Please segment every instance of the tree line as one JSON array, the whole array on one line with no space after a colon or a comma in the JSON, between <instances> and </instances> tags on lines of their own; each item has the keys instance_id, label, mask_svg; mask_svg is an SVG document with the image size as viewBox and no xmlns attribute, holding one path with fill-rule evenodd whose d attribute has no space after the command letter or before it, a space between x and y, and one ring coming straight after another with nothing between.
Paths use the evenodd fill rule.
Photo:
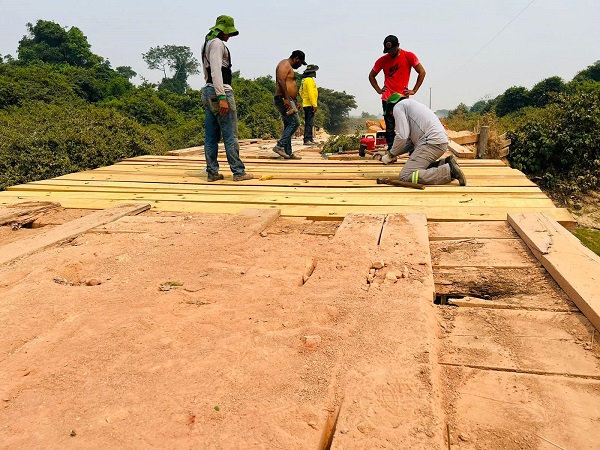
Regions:
<instances>
[{"instance_id":1,"label":"tree line","mask_svg":"<svg viewBox=\"0 0 600 450\"><path fill-rule=\"evenodd\" d=\"M137 74L131 66L112 67L109 60L93 53L84 33L77 27L66 28L52 21L40 20L26 25L27 33L19 42L16 57L0 54L0 190L10 185L58 176L63 174L112 164L124 158L145 154L162 154L169 150L204 145L204 116L200 91L192 89L188 83L189 76L199 73L199 62L187 46L166 45L151 48L141 56L149 68L161 71L163 76L159 83L151 83L144 79L138 87L130 81ZM232 83L236 95L239 123L239 138L278 138L282 127L279 114L273 104L275 82L270 75L247 80L237 71ZM319 88L319 105L315 124L331 133L343 132L348 125L349 111L357 106L353 95L325 88Z\"/></svg>"},{"instance_id":2,"label":"tree line","mask_svg":"<svg viewBox=\"0 0 600 450\"><path fill-rule=\"evenodd\" d=\"M448 127L455 130L468 130L480 125L488 125L497 134L505 132L512 141L508 158L512 166L524 172L542 186L549 189L567 204L570 198L593 189L600 189L600 101L600 60L579 72L568 82L557 76L544 79L530 89L515 85L493 99L482 99L470 107L461 102L444 120Z\"/></svg>"}]
</instances>

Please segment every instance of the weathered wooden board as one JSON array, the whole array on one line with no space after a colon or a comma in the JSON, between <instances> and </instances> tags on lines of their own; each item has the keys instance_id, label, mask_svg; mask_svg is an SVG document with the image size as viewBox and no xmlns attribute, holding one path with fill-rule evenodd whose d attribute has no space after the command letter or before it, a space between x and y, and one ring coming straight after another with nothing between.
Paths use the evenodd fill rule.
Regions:
<instances>
[{"instance_id":1,"label":"weathered wooden board","mask_svg":"<svg viewBox=\"0 0 600 450\"><path fill-rule=\"evenodd\" d=\"M600 330L600 257L587 248L572 234L549 216L543 213L527 214L519 214L509 213L508 218L509 222L515 229L534 254L577 306L597 329Z\"/></svg>"},{"instance_id":2,"label":"weathered wooden board","mask_svg":"<svg viewBox=\"0 0 600 450\"><path fill-rule=\"evenodd\" d=\"M0 264L4 264L21 257L26 256L67 239L71 239L95 227L100 226L118 219L123 216L140 213L150 208L150 204L121 204L110 209L99 211L56 227L48 231L30 237L26 237L15 242L6 245L0 248Z\"/></svg>"}]
</instances>

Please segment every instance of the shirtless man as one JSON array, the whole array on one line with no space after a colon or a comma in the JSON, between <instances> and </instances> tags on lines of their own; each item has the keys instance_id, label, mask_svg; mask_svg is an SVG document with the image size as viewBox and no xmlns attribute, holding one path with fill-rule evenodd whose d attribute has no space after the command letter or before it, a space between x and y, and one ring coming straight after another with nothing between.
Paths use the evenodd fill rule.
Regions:
<instances>
[{"instance_id":1,"label":"shirtless man","mask_svg":"<svg viewBox=\"0 0 600 450\"><path fill-rule=\"evenodd\" d=\"M291 138L300 125L300 121L298 113L298 104L297 100L298 88L295 79L294 70L306 65L304 52L300 50L294 50L289 58L283 60L277 65L276 72L276 90L274 98L274 102L282 117L284 125L283 134L273 149L274 152L285 159L300 159L302 158L292 152Z\"/></svg>"}]
</instances>

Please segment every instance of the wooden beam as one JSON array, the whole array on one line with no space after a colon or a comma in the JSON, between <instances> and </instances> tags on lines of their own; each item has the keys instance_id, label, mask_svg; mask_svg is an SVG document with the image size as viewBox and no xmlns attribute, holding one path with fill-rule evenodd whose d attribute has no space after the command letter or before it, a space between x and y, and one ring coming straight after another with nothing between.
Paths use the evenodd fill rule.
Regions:
<instances>
[{"instance_id":1,"label":"wooden beam","mask_svg":"<svg viewBox=\"0 0 600 450\"><path fill-rule=\"evenodd\" d=\"M479 134L470 134L472 135L459 136L455 136L451 138L454 142L461 145L478 143L479 138Z\"/></svg>"},{"instance_id":2,"label":"wooden beam","mask_svg":"<svg viewBox=\"0 0 600 450\"><path fill-rule=\"evenodd\" d=\"M477 148L477 158L482 159L486 157L486 153L487 151L490 128L489 126L481 126L480 136Z\"/></svg>"},{"instance_id":3,"label":"wooden beam","mask_svg":"<svg viewBox=\"0 0 600 450\"><path fill-rule=\"evenodd\" d=\"M7 263L21 257L27 256L63 241L72 239L85 232L94 228L116 220L127 215L137 214L150 208L150 204L122 204L106 210L98 211L86 216L61 225L42 233L21 239L15 242L10 243L0 248L0 265Z\"/></svg>"},{"instance_id":4,"label":"wooden beam","mask_svg":"<svg viewBox=\"0 0 600 450\"><path fill-rule=\"evenodd\" d=\"M600 257L583 245L576 237L547 215L542 213L534 214L508 214L509 222L529 247L533 253L571 299L596 328L600 332Z\"/></svg>"},{"instance_id":5,"label":"wooden beam","mask_svg":"<svg viewBox=\"0 0 600 450\"><path fill-rule=\"evenodd\" d=\"M458 144L452 140L450 140L448 144L448 147L452 152L456 156L460 158L475 158L475 153L470 150L469 149Z\"/></svg>"},{"instance_id":6,"label":"wooden beam","mask_svg":"<svg viewBox=\"0 0 600 450\"><path fill-rule=\"evenodd\" d=\"M256 234L261 232L280 217L281 211L280 209L273 209L266 208L262 209L244 209L237 214L236 213L236 218L241 218L246 220L245 226L245 230L253 234ZM250 223L247 223L249 219Z\"/></svg>"}]
</instances>

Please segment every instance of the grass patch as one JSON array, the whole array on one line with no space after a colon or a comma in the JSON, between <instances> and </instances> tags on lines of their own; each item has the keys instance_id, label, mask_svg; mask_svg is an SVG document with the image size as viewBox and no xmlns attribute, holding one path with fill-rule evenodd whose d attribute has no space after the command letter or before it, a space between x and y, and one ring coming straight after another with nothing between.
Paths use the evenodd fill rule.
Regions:
<instances>
[{"instance_id":1,"label":"grass patch","mask_svg":"<svg viewBox=\"0 0 600 450\"><path fill-rule=\"evenodd\" d=\"M577 229L573 231L573 234L587 247L598 255L600 256L600 230L586 229Z\"/></svg>"}]
</instances>

